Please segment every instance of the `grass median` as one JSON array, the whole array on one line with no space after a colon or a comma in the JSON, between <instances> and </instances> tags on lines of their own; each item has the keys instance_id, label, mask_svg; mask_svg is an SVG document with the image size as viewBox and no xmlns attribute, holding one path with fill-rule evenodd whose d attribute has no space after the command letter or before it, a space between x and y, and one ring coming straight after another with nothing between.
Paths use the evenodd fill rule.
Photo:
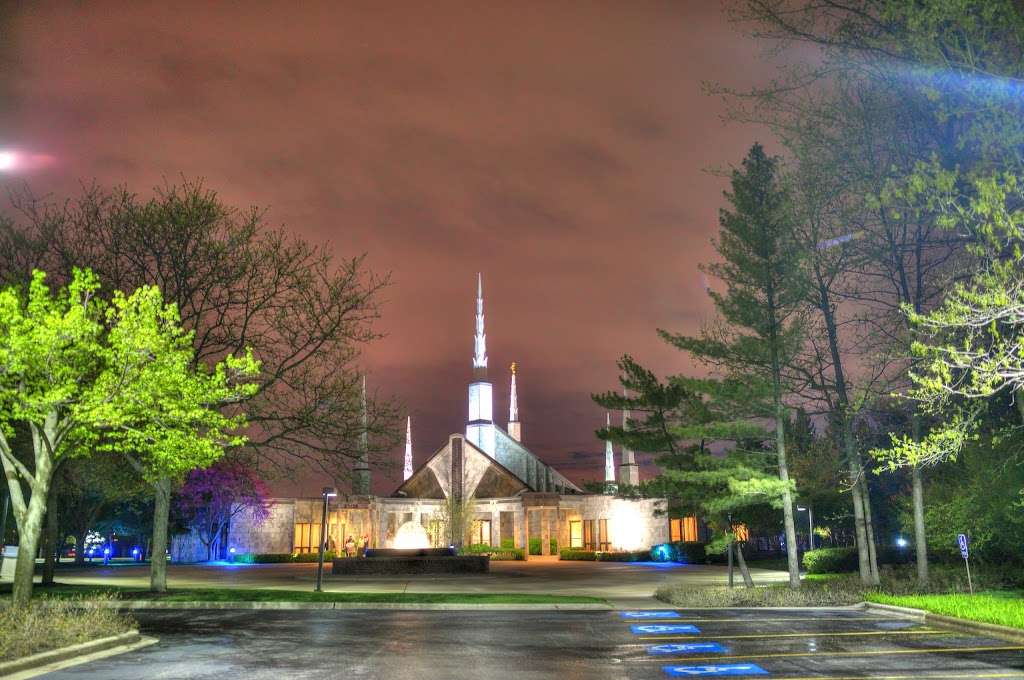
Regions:
<instances>
[{"instance_id":1,"label":"grass median","mask_svg":"<svg viewBox=\"0 0 1024 680\"><path fill-rule=\"evenodd\" d=\"M954 593L950 594L895 595L883 593L867 593L866 598L869 602L919 609L945 616L1024 629L1024 602L1019 592L1009 591L996 591L973 594Z\"/></svg>"},{"instance_id":2,"label":"grass median","mask_svg":"<svg viewBox=\"0 0 1024 680\"><path fill-rule=\"evenodd\" d=\"M505 593L418 593L396 592L318 592L299 590L223 588L171 588L165 593L154 593L143 588L57 584L46 588L37 586L36 595L48 598L74 598L109 597L126 601L149 600L164 602L214 602L218 603L243 602L347 603L436 604L608 604L603 598L584 596Z\"/></svg>"},{"instance_id":3,"label":"grass median","mask_svg":"<svg viewBox=\"0 0 1024 680\"><path fill-rule=\"evenodd\" d=\"M717 586L707 587L692 586L684 582L667 584L658 589L656 597L677 607L766 607L845 606L867 601L924 609L935 613L978 621L1022 627L1012 621L1024 620L1024 600L1020 600L1019 575L996 568L977 571L975 585L986 592L974 596L967 594L968 586L962 569L937 564L931 571L930 585L924 589L919 586L912 565L883 570L880 586L865 587L857 574L809 574L804 576L799 590L792 590L785 584L773 584L751 588L742 587L742 583L733 588Z\"/></svg>"}]
</instances>

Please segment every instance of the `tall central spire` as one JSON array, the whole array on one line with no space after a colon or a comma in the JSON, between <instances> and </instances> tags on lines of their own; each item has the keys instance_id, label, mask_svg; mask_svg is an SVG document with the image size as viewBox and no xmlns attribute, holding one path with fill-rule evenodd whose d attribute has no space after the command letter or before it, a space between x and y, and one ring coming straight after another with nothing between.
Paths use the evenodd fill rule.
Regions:
<instances>
[{"instance_id":1,"label":"tall central spire","mask_svg":"<svg viewBox=\"0 0 1024 680\"><path fill-rule=\"evenodd\" d=\"M481 450L492 456L496 454L496 434L493 422L493 388L487 377L486 336L484 330L483 295L482 290L482 275L478 274L476 305L473 369L473 381L469 384L468 397L468 420L466 430L466 438Z\"/></svg>"},{"instance_id":2,"label":"tall central spire","mask_svg":"<svg viewBox=\"0 0 1024 680\"><path fill-rule=\"evenodd\" d=\"M482 274L478 273L478 288L476 302L475 335L474 342L474 352L473 365L475 374L486 377L487 363L486 340L484 314L483 308L484 304L482 289Z\"/></svg>"},{"instance_id":3,"label":"tall central spire","mask_svg":"<svg viewBox=\"0 0 1024 680\"><path fill-rule=\"evenodd\" d=\"M634 453L626 444L623 444L622 457L621 461L619 479L620 483L629 486L634 487L639 484L639 472ZM628 407L625 407L622 414L623 430L627 432L630 413ZM624 389L623 392L624 397L628 398L628 391Z\"/></svg>"}]
</instances>

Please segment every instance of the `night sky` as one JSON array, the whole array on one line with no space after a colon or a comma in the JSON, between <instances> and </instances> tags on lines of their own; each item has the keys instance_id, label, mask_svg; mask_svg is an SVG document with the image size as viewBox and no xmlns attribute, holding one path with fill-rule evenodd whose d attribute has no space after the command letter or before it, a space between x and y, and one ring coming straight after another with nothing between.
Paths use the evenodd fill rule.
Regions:
<instances>
[{"instance_id":1,"label":"night sky","mask_svg":"<svg viewBox=\"0 0 1024 680\"><path fill-rule=\"evenodd\" d=\"M62 197L77 191L80 182L123 183L144 195L164 178L202 177L232 204L269 207L269 219L347 256L366 252L372 269L393 274L378 328L388 335L364 354L371 387L398 398L411 413L417 466L464 424L471 361L476 271L483 272L490 362L497 422L507 421L509 362L517 361L524 443L575 481L603 476L603 445L592 434L605 417L588 395L617 386L615 360L626 351L661 373L691 370L686 358L657 339L655 328L695 331L710 312L697 264L710 260L724 180L705 171L740 161L758 131L722 121L723 103L702 93L702 80L747 86L771 74L759 46L727 23L716 1L534 2L500 3L338 2L311 9L314 3L110 3L0 4L0 147L17 149L32 161L0 182L28 182L34 192ZM399 474L375 475L375 491L390 492Z\"/></svg>"}]
</instances>

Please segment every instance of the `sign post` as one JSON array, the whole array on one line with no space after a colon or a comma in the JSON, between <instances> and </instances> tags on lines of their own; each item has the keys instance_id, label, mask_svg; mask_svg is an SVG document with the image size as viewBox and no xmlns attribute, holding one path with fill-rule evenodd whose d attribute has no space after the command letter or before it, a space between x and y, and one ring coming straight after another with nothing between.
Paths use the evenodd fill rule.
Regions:
<instances>
[{"instance_id":1,"label":"sign post","mask_svg":"<svg viewBox=\"0 0 1024 680\"><path fill-rule=\"evenodd\" d=\"M969 565L969 546L968 537L964 534L958 534L958 543L961 554L965 562L967 576L970 593L973 595L973 588Z\"/></svg>"}]
</instances>

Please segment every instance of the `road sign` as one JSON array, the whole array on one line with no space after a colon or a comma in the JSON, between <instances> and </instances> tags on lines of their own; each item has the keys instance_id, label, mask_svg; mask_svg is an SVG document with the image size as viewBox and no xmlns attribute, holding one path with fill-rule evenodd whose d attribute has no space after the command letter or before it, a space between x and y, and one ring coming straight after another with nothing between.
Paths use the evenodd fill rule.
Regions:
<instances>
[{"instance_id":1,"label":"road sign","mask_svg":"<svg viewBox=\"0 0 1024 680\"><path fill-rule=\"evenodd\" d=\"M680 614L676 611L664 610L659 611L655 610L649 611L628 611L620 612L621 617L625 619L653 619L680 618Z\"/></svg>"},{"instance_id":2,"label":"road sign","mask_svg":"<svg viewBox=\"0 0 1024 680\"><path fill-rule=\"evenodd\" d=\"M648 655L684 654L703 653L726 653L726 649L719 643L715 642L696 642L692 643L672 643L647 646Z\"/></svg>"},{"instance_id":3,"label":"road sign","mask_svg":"<svg viewBox=\"0 0 1024 680\"><path fill-rule=\"evenodd\" d=\"M968 537L964 534L958 534L958 543L962 558L964 559L970 593L973 595L973 586L969 566L969 544Z\"/></svg>"},{"instance_id":4,"label":"road sign","mask_svg":"<svg viewBox=\"0 0 1024 680\"><path fill-rule=\"evenodd\" d=\"M663 666L664 673L670 677L705 677L730 676L769 675L768 671L754 664L726 664L722 665L682 666Z\"/></svg>"},{"instance_id":5,"label":"road sign","mask_svg":"<svg viewBox=\"0 0 1024 680\"><path fill-rule=\"evenodd\" d=\"M699 634L700 630L696 626L688 624L634 624L630 626L631 632L637 635L648 634Z\"/></svg>"}]
</instances>

